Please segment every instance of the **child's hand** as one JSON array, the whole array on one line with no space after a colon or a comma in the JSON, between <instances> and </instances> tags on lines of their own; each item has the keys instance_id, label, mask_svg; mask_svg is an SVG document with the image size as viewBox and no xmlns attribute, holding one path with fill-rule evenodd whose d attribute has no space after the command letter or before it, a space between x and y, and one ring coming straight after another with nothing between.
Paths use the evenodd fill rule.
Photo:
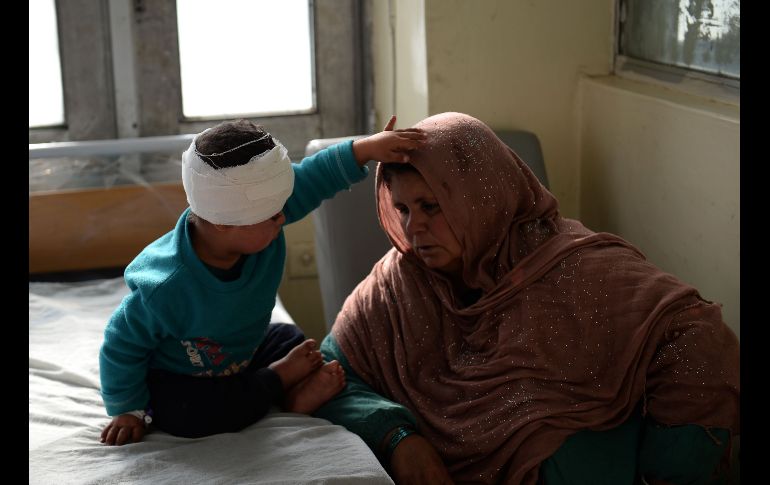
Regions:
<instances>
[{"instance_id":1,"label":"child's hand","mask_svg":"<svg viewBox=\"0 0 770 485\"><path fill-rule=\"evenodd\" d=\"M387 124L384 131L368 137L354 141L353 146L353 153L360 167L370 160L375 160L385 163L406 163L410 162L409 152L422 147L427 136L421 129L412 128L399 130L393 130L397 116L393 115Z\"/></svg>"},{"instance_id":2,"label":"child's hand","mask_svg":"<svg viewBox=\"0 0 770 485\"><path fill-rule=\"evenodd\" d=\"M130 414L123 414L113 418L111 422L106 426L102 432L100 441L108 445L122 445L128 443L135 443L141 441L145 432L145 425L142 420Z\"/></svg>"}]
</instances>

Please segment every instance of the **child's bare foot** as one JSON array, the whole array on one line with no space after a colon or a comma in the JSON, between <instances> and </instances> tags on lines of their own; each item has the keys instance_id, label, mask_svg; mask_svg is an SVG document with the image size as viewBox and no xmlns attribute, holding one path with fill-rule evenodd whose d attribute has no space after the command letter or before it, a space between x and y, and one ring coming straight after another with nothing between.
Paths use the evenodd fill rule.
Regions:
<instances>
[{"instance_id":1,"label":"child's bare foot","mask_svg":"<svg viewBox=\"0 0 770 485\"><path fill-rule=\"evenodd\" d=\"M275 371L281 379L284 390L288 390L307 376L313 371L322 365L323 359L321 354L316 348L317 345L315 339L308 339L303 342L292 349L288 354L278 361L271 363L268 367Z\"/></svg>"},{"instance_id":2,"label":"child's bare foot","mask_svg":"<svg viewBox=\"0 0 770 485\"><path fill-rule=\"evenodd\" d=\"M334 360L325 364L289 391L285 400L285 406L287 411L305 414L309 414L313 412L329 400L343 389L345 385L345 377L343 368L338 361Z\"/></svg>"}]
</instances>

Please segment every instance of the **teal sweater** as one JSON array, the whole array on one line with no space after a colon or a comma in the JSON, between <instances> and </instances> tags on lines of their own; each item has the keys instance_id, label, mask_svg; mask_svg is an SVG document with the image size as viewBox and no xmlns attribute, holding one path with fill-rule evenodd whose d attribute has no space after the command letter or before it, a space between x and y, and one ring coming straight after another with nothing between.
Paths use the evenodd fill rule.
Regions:
<instances>
[{"instance_id":1,"label":"teal sweater","mask_svg":"<svg viewBox=\"0 0 770 485\"><path fill-rule=\"evenodd\" d=\"M194 252L187 223L189 208L181 214L174 229L146 247L126 268L125 280L130 292L114 312L106 327L99 358L102 397L108 414L114 416L137 409L145 409L150 397L145 380L148 368L158 368L181 374L215 376L235 374L246 367L265 336L283 272L286 254L284 231L265 249L246 258L239 279L225 282L218 279L208 270ZM283 208L287 224L299 220L328 198L366 177L369 169L359 167L352 153L352 140L325 149L293 166L295 177L294 191Z\"/></svg>"}]
</instances>

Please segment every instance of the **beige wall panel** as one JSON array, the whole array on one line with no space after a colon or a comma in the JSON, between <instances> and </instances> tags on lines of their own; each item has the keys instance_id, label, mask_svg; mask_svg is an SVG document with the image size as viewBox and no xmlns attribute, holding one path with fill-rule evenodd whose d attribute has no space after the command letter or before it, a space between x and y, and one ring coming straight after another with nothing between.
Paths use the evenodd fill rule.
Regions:
<instances>
[{"instance_id":1,"label":"beige wall panel","mask_svg":"<svg viewBox=\"0 0 770 485\"><path fill-rule=\"evenodd\" d=\"M587 79L580 84L583 97L582 128L582 219L590 228L620 235L639 247L653 263L699 289L703 297L723 304L723 316L730 327L740 336L740 115L738 107L614 77Z\"/></svg>"}]
</instances>

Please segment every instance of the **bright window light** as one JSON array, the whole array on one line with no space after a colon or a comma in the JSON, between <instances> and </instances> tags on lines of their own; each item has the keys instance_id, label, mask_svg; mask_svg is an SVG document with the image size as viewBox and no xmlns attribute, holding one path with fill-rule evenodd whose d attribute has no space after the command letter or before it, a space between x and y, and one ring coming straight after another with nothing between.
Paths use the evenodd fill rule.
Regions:
<instances>
[{"instance_id":1,"label":"bright window light","mask_svg":"<svg viewBox=\"0 0 770 485\"><path fill-rule=\"evenodd\" d=\"M186 118L213 118L300 112L306 112L313 109L313 74L309 0L177 0L177 7L183 113Z\"/></svg>"},{"instance_id":2,"label":"bright window light","mask_svg":"<svg viewBox=\"0 0 770 485\"><path fill-rule=\"evenodd\" d=\"M29 0L29 128L64 124L64 112L62 79L59 54L58 33L54 0Z\"/></svg>"},{"instance_id":3,"label":"bright window light","mask_svg":"<svg viewBox=\"0 0 770 485\"><path fill-rule=\"evenodd\" d=\"M700 0L624 0L621 9L620 53L629 57L671 66L675 66L733 79L740 81L740 0L712 0L707 2Z\"/></svg>"}]
</instances>

